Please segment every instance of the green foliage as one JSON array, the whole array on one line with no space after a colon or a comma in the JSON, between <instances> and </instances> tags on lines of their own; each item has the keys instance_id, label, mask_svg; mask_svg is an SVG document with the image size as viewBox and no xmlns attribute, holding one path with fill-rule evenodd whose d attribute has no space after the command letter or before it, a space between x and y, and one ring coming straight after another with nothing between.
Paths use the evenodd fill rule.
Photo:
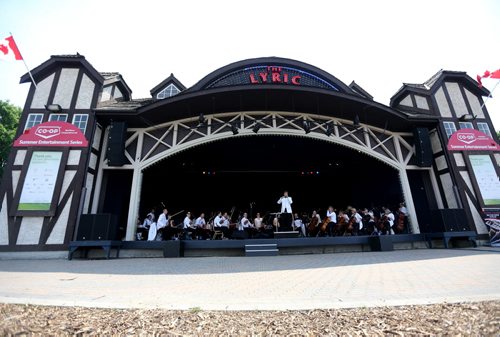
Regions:
<instances>
[{"instance_id":1,"label":"green foliage","mask_svg":"<svg viewBox=\"0 0 500 337\"><path fill-rule=\"evenodd\" d=\"M12 145L17 129L19 121L21 114L21 108L14 105L7 101L0 100L0 179L3 174L3 170L7 162L8 156L10 152Z\"/></svg>"},{"instance_id":2,"label":"green foliage","mask_svg":"<svg viewBox=\"0 0 500 337\"><path fill-rule=\"evenodd\" d=\"M498 130L497 132L497 136L500 140L500 130Z\"/></svg>"}]
</instances>

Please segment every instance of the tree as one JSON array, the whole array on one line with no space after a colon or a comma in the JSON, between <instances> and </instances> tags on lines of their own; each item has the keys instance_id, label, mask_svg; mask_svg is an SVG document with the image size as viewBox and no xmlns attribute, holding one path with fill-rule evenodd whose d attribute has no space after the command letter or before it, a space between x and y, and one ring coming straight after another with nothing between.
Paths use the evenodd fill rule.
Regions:
<instances>
[{"instance_id":1,"label":"tree","mask_svg":"<svg viewBox=\"0 0 500 337\"><path fill-rule=\"evenodd\" d=\"M21 114L21 108L14 105L7 101L0 100L0 178L2 177L4 168L7 162L8 156L10 152L17 129L19 121Z\"/></svg>"},{"instance_id":2,"label":"tree","mask_svg":"<svg viewBox=\"0 0 500 337\"><path fill-rule=\"evenodd\" d=\"M500 140L500 130L498 130L497 133L497 138L499 138Z\"/></svg>"}]
</instances>

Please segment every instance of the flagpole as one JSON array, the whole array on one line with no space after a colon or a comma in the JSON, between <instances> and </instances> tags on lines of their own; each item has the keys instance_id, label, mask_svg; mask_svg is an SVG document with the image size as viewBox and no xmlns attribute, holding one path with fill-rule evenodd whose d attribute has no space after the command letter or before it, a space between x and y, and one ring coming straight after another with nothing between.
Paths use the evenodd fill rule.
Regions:
<instances>
[{"instance_id":1,"label":"flagpole","mask_svg":"<svg viewBox=\"0 0 500 337\"><path fill-rule=\"evenodd\" d=\"M21 54L21 58L25 66L32 81L32 82L36 89L37 87L37 85L27 64L22 56L21 52L19 51L19 47L17 47L19 54ZM9 32L13 39L13 34L10 32ZM17 46L17 44L15 45Z\"/></svg>"},{"instance_id":2,"label":"flagpole","mask_svg":"<svg viewBox=\"0 0 500 337\"><path fill-rule=\"evenodd\" d=\"M492 94L498 86L500 84L500 80L498 80L496 84L490 92L490 93L484 101L480 108L482 110L488 100L488 99L492 97Z\"/></svg>"}]
</instances>

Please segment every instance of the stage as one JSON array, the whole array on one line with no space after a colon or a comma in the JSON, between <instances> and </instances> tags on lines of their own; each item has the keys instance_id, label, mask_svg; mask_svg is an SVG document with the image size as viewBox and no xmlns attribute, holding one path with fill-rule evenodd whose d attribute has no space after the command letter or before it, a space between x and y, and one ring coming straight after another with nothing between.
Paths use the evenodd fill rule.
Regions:
<instances>
[{"instance_id":1,"label":"stage","mask_svg":"<svg viewBox=\"0 0 500 337\"><path fill-rule=\"evenodd\" d=\"M320 254L350 252L372 252L376 255L377 251L394 250L421 249L430 247L425 234L401 234L399 235L371 236L311 237L299 238L224 240L178 240L156 241L123 241L120 248L119 257L129 258L140 257L195 257L218 256L245 256L246 247L265 246L276 245L277 255ZM105 250L95 247L88 252L88 258L106 258ZM440 240L434 240L432 247L444 247ZM84 251L80 251L73 256L76 258L85 256ZM110 254L113 258L118 255Z\"/></svg>"}]
</instances>

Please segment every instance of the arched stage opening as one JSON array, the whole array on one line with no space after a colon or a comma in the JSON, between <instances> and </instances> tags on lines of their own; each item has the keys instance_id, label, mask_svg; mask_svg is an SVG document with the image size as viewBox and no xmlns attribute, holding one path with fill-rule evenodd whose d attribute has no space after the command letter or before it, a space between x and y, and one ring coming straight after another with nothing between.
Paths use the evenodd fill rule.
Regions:
<instances>
[{"instance_id":1,"label":"arched stage opening","mask_svg":"<svg viewBox=\"0 0 500 337\"><path fill-rule=\"evenodd\" d=\"M288 190L294 201L294 212L310 214L314 210L320 211L323 217L329 204L338 209L344 209L349 205L359 208L379 206L394 207L403 200L398 171L387 164L359 151L330 142L298 136L268 135L253 135L228 138L202 144L170 156L143 170L140 203L140 217L144 216L151 207L159 207L163 202L172 214L182 210L190 211L196 215L203 212L207 215L219 210L229 211L234 208L234 219L243 212L267 214L269 212L276 212L280 209L276 203L284 190Z\"/></svg>"}]
</instances>

